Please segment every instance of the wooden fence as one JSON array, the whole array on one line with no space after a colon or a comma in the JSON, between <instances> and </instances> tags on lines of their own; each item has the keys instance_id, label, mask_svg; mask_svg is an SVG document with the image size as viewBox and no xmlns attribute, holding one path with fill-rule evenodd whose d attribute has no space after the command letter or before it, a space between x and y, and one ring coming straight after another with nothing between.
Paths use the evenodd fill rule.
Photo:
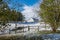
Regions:
<instances>
[{"instance_id":1,"label":"wooden fence","mask_svg":"<svg viewBox=\"0 0 60 40\"><path fill-rule=\"evenodd\" d=\"M42 26L40 25L43 24L43 23L42 23L41 22L39 26L29 26L23 27L25 26L21 27L23 29L19 29L18 27L18 30L16 26L18 25L16 25L14 30L7 29L10 31L8 32L9 34L14 33L20 33L30 31L40 31L41 28L45 27L45 29L47 25L45 23L44 24L44 26ZM3 31L3 33L4 33L4 32Z\"/></svg>"}]
</instances>

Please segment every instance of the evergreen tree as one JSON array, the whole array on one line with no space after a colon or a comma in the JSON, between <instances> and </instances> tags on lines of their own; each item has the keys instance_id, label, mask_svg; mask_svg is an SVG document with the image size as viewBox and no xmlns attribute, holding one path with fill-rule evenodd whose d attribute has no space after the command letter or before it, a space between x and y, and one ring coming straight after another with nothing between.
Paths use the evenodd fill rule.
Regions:
<instances>
[{"instance_id":1,"label":"evergreen tree","mask_svg":"<svg viewBox=\"0 0 60 40\"><path fill-rule=\"evenodd\" d=\"M6 26L6 23L13 21L14 21L14 22L19 20L20 21L24 20L23 19L23 15L21 13L19 14L20 13L15 10L11 10L7 4L8 3L6 3L2 1L0 3L0 24L5 26L5 27L3 27L4 29ZM0 27L1 29L2 27L2 26ZM17 19L20 18L22 19Z\"/></svg>"}]
</instances>

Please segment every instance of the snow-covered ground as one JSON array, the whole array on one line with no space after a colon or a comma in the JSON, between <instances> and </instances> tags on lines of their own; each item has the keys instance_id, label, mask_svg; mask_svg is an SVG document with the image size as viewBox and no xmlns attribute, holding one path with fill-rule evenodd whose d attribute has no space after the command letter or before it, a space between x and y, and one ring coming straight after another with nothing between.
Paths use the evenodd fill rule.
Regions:
<instances>
[{"instance_id":1,"label":"snow-covered ground","mask_svg":"<svg viewBox=\"0 0 60 40\"><path fill-rule=\"evenodd\" d=\"M50 28L48 24L44 24L44 22L39 23L29 24L17 24L17 27L27 27L21 30L17 30L18 33L24 30L25 31L27 32L25 33L30 33L37 32L39 29L39 31L46 30L52 30L51 27ZM9 25L4 31L5 32L0 32L0 34L4 33L8 34L9 32L9 30L11 30L15 28L15 23L9 23L10 27ZM14 32L16 31L11 31L12 34L16 33ZM29 26L30 30L28 32L28 28ZM59 30L60 30L60 28L56 29ZM10 25L10 24L11 24L12 25Z\"/></svg>"}]
</instances>

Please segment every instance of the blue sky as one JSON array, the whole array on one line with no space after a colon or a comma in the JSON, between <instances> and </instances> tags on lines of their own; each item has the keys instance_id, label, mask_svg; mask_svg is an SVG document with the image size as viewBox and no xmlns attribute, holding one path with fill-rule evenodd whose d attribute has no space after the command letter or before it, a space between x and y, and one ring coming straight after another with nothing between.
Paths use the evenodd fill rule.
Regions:
<instances>
[{"instance_id":1,"label":"blue sky","mask_svg":"<svg viewBox=\"0 0 60 40\"><path fill-rule=\"evenodd\" d=\"M35 11L33 10L36 9L36 10L40 8L37 6L41 5L39 3L42 1L40 0L10 0L10 3L8 0L6 0L6 3L8 1L9 3L8 4L11 9L14 9L18 11L22 12L22 13L25 17L26 19L30 19L31 18L35 15L36 16L37 15Z\"/></svg>"},{"instance_id":2,"label":"blue sky","mask_svg":"<svg viewBox=\"0 0 60 40\"><path fill-rule=\"evenodd\" d=\"M13 3L12 5L15 4L19 3L20 4L25 4L29 6L31 6L38 2L38 1L42 1L40 0L10 0L9 4L10 2L10 4ZM9 0L7 0L7 1L8 1Z\"/></svg>"},{"instance_id":3,"label":"blue sky","mask_svg":"<svg viewBox=\"0 0 60 40\"><path fill-rule=\"evenodd\" d=\"M38 2L42 0L10 0L9 4L8 2L10 8L16 8L18 11L18 9L22 10L24 8L21 8L25 5L30 6L32 6ZM5 1L7 2L8 0ZM20 5L20 6L19 7L19 5ZM22 6L21 7L21 5L22 5Z\"/></svg>"},{"instance_id":4,"label":"blue sky","mask_svg":"<svg viewBox=\"0 0 60 40\"><path fill-rule=\"evenodd\" d=\"M21 1L22 0L18 1L22 3L30 6L33 5L39 1L40 0L23 0Z\"/></svg>"}]
</instances>

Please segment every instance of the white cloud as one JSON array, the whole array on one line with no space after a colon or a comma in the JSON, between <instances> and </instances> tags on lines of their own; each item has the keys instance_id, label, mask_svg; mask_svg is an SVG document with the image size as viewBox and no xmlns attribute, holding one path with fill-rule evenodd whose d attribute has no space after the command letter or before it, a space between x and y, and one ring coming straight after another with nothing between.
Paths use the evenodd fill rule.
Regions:
<instances>
[{"instance_id":1,"label":"white cloud","mask_svg":"<svg viewBox=\"0 0 60 40\"><path fill-rule=\"evenodd\" d=\"M31 18L39 16L38 15L37 11L41 10L39 8L39 3L37 3L32 6L28 6L26 5L23 7L24 11L22 11L22 12L26 19L30 19Z\"/></svg>"}]
</instances>

